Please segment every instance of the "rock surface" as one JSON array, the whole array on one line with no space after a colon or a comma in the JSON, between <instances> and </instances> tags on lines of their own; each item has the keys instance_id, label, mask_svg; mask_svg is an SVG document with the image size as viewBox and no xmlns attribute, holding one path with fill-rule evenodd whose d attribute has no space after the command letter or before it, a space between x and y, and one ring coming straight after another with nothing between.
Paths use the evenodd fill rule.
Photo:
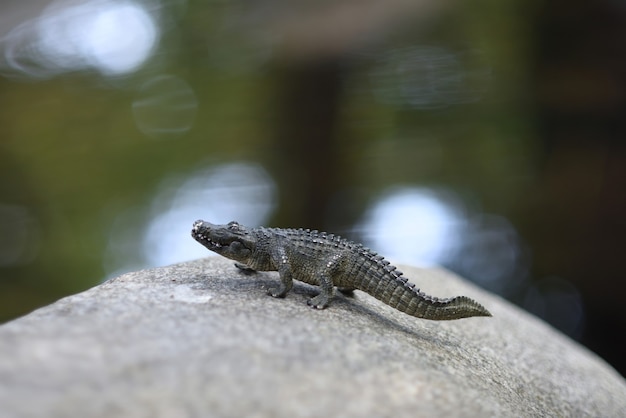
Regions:
<instances>
[{"instance_id":1,"label":"rock surface","mask_svg":"<svg viewBox=\"0 0 626 418\"><path fill-rule=\"evenodd\" d=\"M430 295L443 297L464 294L477 300L493 313L494 318L473 318L448 322L433 322L409 317L358 291L353 298L338 295L330 308L318 312L307 307L306 299L316 292L313 287L298 282L285 300L265 296L265 289L277 280L276 273L240 274L227 259L210 258L172 266L129 273L0 326L0 417L331 417L437 417L516 417L533 416L626 417L626 382L602 360L532 316L442 270L403 268L405 275Z\"/></svg>"}]
</instances>

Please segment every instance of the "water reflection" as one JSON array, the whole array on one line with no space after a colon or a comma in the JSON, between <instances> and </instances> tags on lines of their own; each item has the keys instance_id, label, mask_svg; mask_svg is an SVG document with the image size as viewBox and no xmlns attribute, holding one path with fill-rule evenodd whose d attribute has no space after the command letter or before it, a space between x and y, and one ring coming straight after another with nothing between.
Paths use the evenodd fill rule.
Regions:
<instances>
[{"instance_id":1,"label":"water reflection","mask_svg":"<svg viewBox=\"0 0 626 418\"><path fill-rule=\"evenodd\" d=\"M52 3L37 17L21 23L0 40L0 47L4 64L9 73L15 73L34 78L47 78L60 73L88 69L94 69L106 76L121 75L137 70L151 55L158 43L159 31L155 17L145 7L146 2L138 2L126 0L94 0L74 1L65 0Z\"/></svg>"},{"instance_id":2,"label":"water reflection","mask_svg":"<svg viewBox=\"0 0 626 418\"><path fill-rule=\"evenodd\" d=\"M160 75L149 80L142 85L136 99L132 105L133 115L137 126L141 132L152 138L171 138L179 136L190 130L194 121L198 105L196 97L191 87L181 78L169 75Z\"/></svg>"},{"instance_id":3,"label":"water reflection","mask_svg":"<svg viewBox=\"0 0 626 418\"><path fill-rule=\"evenodd\" d=\"M232 220L237 220L246 225L257 226L266 223L275 207L276 201L276 185L264 168L254 163L239 162L219 165L199 170L182 181L176 178L168 178L157 193L149 209L135 210L121 215L115 223L107 252L105 267L109 277L122 270L165 265L212 255L190 238L191 224L198 219L203 219L215 223L226 223ZM132 248L140 248L139 255ZM136 259L144 260L137 266ZM137 242L136 236L140 236L140 242Z\"/></svg>"}]
</instances>

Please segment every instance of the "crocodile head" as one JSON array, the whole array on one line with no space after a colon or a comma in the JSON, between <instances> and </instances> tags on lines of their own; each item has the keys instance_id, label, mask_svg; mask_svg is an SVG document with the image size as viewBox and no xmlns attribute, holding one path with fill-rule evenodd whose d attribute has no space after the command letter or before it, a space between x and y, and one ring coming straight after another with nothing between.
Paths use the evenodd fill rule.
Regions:
<instances>
[{"instance_id":1,"label":"crocodile head","mask_svg":"<svg viewBox=\"0 0 626 418\"><path fill-rule=\"evenodd\" d=\"M234 221L230 222L225 225L216 225L198 219L193 225L191 233L192 237L208 249L221 255L228 258L245 263L254 251L256 244L256 240L253 234L244 226Z\"/></svg>"}]
</instances>

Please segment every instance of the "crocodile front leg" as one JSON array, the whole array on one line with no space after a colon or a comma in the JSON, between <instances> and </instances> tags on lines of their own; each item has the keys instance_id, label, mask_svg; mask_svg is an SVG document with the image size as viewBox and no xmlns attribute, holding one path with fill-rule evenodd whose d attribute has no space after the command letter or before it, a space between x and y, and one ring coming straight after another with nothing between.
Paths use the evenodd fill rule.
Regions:
<instances>
[{"instance_id":1,"label":"crocodile front leg","mask_svg":"<svg viewBox=\"0 0 626 418\"><path fill-rule=\"evenodd\" d=\"M283 272L279 272L281 281L280 286L270 287L267 292L270 296L277 298L284 298L287 294L293 287L293 282L292 275L290 271Z\"/></svg>"},{"instance_id":2,"label":"crocodile front leg","mask_svg":"<svg viewBox=\"0 0 626 418\"><path fill-rule=\"evenodd\" d=\"M278 287L270 287L267 292L270 296L277 298L281 298L285 297L288 292L292 289L293 285L293 281L291 267L287 260L286 254L282 251L278 250L278 259L274 263L278 265L278 270L281 283Z\"/></svg>"}]
</instances>

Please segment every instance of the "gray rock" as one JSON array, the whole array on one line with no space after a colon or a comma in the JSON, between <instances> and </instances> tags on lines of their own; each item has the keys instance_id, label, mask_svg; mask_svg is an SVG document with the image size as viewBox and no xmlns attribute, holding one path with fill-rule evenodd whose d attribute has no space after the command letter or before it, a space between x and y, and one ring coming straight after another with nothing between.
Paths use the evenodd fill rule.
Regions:
<instances>
[{"instance_id":1,"label":"gray rock","mask_svg":"<svg viewBox=\"0 0 626 418\"><path fill-rule=\"evenodd\" d=\"M522 416L626 417L626 382L604 361L537 319L502 300L476 288L445 271L404 267L405 275L429 294L443 297L464 294L481 302L493 313L494 318L473 318L448 322L433 322L409 317L358 291L353 298L338 295L331 307L320 312L309 308L305 300L314 293L314 288L298 282L285 300L265 296L265 289L277 280L276 273L240 274L227 259L209 258L173 266L129 273L0 326L0 417L17 417L333 417L419 417Z\"/></svg>"}]
</instances>

